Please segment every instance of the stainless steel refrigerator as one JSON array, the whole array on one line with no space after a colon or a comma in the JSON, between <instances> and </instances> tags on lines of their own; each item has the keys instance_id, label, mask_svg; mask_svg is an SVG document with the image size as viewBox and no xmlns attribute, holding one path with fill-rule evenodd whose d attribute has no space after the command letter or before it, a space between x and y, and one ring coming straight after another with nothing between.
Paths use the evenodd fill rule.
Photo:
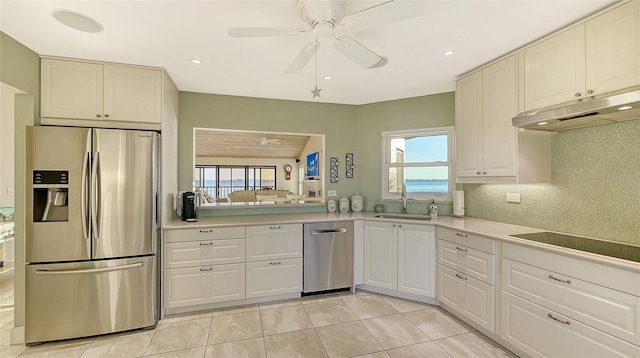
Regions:
<instances>
[{"instance_id":1,"label":"stainless steel refrigerator","mask_svg":"<svg viewBox=\"0 0 640 358\"><path fill-rule=\"evenodd\" d=\"M27 344L39 342L96 335L152 326L156 325L158 318L158 295L157 252L159 233L157 206L159 133L145 131L37 126L27 128L27 149L26 239L25 338Z\"/></svg>"}]
</instances>

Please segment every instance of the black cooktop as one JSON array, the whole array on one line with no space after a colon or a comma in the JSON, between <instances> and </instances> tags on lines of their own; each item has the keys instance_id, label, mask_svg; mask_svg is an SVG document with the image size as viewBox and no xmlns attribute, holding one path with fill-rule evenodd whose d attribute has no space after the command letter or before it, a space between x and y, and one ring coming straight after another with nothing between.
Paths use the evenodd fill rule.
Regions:
<instances>
[{"instance_id":1,"label":"black cooktop","mask_svg":"<svg viewBox=\"0 0 640 358\"><path fill-rule=\"evenodd\" d=\"M536 233L509 235L514 237L573 249L607 256L631 261L640 262L640 246L631 245L607 241L586 238L582 237L549 232L536 232Z\"/></svg>"}]
</instances>

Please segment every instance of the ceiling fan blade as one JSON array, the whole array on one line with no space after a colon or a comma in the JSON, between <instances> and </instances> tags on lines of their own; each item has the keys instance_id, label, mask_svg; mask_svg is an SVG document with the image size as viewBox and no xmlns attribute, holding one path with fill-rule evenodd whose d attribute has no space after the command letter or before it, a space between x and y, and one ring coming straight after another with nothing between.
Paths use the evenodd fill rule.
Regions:
<instances>
[{"instance_id":1,"label":"ceiling fan blade","mask_svg":"<svg viewBox=\"0 0 640 358\"><path fill-rule=\"evenodd\" d=\"M334 41L333 46L336 50L362 67L367 68L375 68L383 66L387 63L387 59L378 55L353 39L348 36L340 36Z\"/></svg>"},{"instance_id":2,"label":"ceiling fan blade","mask_svg":"<svg viewBox=\"0 0 640 358\"><path fill-rule=\"evenodd\" d=\"M424 1L406 0L392 0L352 14L345 16L340 26L342 30L360 31L416 17L422 16L424 12Z\"/></svg>"},{"instance_id":3,"label":"ceiling fan blade","mask_svg":"<svg viewBox=\"0 0 640 358\"><path fill-rule=\"evenodd\" d=\"M252 27L230 27L227 31L228 35L235 38L240 37L263 37L286 36L294 36L304 34L309 30L302 28L284 27L280 28Z\"/></svg>"},{"instance_id":4,"label":"ceiling fan blade","mask_svg":"<svg viewBox=\"0 0 640 358\"><path fill-rule=\"evenodd\" d=\"M292 62L287 68L284 73L287 74L291 74L300 73L302 70L311 59L316 52L320 46L320 42L315 41L308 44L303 48Z\"/></svg>"}]
</instances>

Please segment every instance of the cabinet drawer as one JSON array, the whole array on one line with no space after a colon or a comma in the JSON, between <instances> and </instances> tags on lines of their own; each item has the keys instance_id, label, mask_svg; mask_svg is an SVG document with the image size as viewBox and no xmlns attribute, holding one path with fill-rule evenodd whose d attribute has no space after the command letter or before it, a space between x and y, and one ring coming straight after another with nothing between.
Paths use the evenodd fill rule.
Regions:
<instances>
[{"instance_id":1,"label":"cabinet drawer","mask_svg":"<svg viewBox=\"0 0 640 358\"><path fill-rule=\"evenodd\" d=\"M172 308L241 299L245 297L245 263L239 263L237 264L206 266L195 268L171 269L164 271L164 299L166 308Z\"/></svg>"},{"instance_id":2,"label":"cabinet drawer","mask_svg":"<svg viewBox=\"0 0 640 358\"><path fill-rule=\"evenodd\" d=\"M295 259L275 260L256 262L248 262L246 265L247 272L246 279L246 290L247 298L293 293L302 291L302 258Z\"/></svg>"},{"instance_id":3,"label":"cabinet drawer","mask_svg":"<svg viewBox=\"0 0 640 358\"><path fill-rule=\"evenodd\" d=\"M491 285L495 285L495 255L494 255L465 246L465 245L453 243L439 238L438 243L438 262L443 265Z\"/></svg>"},{"instance_id":4,"label":"cabinet drawer","mask_svg":"<svg viewBox=\"0 0 640 358\"><path fill-rule=\"evenodd\" d=\"M503 259L502 289L506 291L548 308L632 343L638 344L638 323L640 319L637 312L638 298L634 296L554 272L507 259Z\"/></svg>"},{"instance_id":5,"label":"cabinet drawer","mask_svg":"<svg viewBox=\"0 0 640 358\"><path fill-rule=\"evenodd\" d=\"M495 313L494 315L495 291L494 287L440 264L439 266L438 293L438 299L464 314L468 319L472 320L483 327L491 331L494 331Z\"/></svg>"},{"instance_id":6,"label":"cabinet drawer","mask_svg":"<svg viewBox=\"0 0 640 358\"><path fill-rule=\"evenodd\" d=\"M495 240L473 234L467 232L438 227L436 233L438 239L442 239L461 245L491 254L495 254Z\"/></svg>"},{"instance_id":7,"label":"cabinet drawer","mask_svg":"<svg viewBox=\"0 0 640 358\"><path fill-rule=\"evenodd\" d=\"M164 244L164 259L165 269L170 268L198 267L205 265L213 265L245 262L245 239L230 239L228 240L207 240L191 242L173 242Z\"/></svg>"},{"instance_id":8,"label":"cabinet drawer","mask_svg":"<svg viewBox=\"0 0 640 358\"><path fill-rule=\"evenodd\" d=\"M567 317L505 292L502 292L502 338L533 357L640 357L640 348L632 345Z\"/></svg>"},{"instance_id":9,"label":"cabinet drawer","mask_svg":"<svg viewBox=\"0 0 640 358\"><path fill-rule=\"evenodd\" d=\"M241 238L245 237L245 227L224 227L222 228L202 228L186 229L164 230L164 242L183 242L188 241L211 240Z\"/></svg>"},{"instance_id":10,"label":"cabinet drawer","mask_svg":"<svg viewBox=\"0 0 640 358\"><path fill-rule=\"evenodd\" d=\"M258 261L289 258L298 258L302 257L302 224L293 224L291 225L278 225L256 226L247 227L246 230L247 239L246 244L246 257L247 261Z\"/></svg>"}]
</instances>

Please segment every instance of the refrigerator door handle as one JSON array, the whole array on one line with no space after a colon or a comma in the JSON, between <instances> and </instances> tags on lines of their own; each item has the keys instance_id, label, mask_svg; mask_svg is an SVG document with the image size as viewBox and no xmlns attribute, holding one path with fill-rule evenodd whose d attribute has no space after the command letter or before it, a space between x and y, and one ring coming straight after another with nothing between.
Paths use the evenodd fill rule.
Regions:
<instances>
[{"instance_id":1,"label":"refrigerator door handle","mask_svg":"<svg viewBox=\"0 0 640 358\"><path fill-rule=\"evenodd\" d=\"M99 197L98 178L99 158L99 152L94 152L93 163L92 167L91 180L91 214L93 233L94 239L99 239L98 214L98 209L99 205L98 201Z\"/></svg>"},{"instance_id":2,"label":"refrigerator door handle","mask_svg":"<svg viewBox=\"0 0 640 358\"><path fill-rule=\"evenodd\" d=\"M58 270L40 269L36 269L35 272L38 275L57 275L76 274L99 273L118 271L144 267L142 262L138 262L136 263L119 266L103 268L92 269L76 270Z\"/></svg>"},{"instance_id":3,"label":"refrigerator door handle","mask_svg":"<svg viewBox=\"0 0 640 358\"><path fill-rule=\"evenodd\" d=\"M88 226L88 222L89 218L87 204L87 175L89 164L89 152L85 152L83 162L82 172L81 189L81 205L82 225L83 235L85 240L89 239Z\"/></svg>"}]
</instances>

